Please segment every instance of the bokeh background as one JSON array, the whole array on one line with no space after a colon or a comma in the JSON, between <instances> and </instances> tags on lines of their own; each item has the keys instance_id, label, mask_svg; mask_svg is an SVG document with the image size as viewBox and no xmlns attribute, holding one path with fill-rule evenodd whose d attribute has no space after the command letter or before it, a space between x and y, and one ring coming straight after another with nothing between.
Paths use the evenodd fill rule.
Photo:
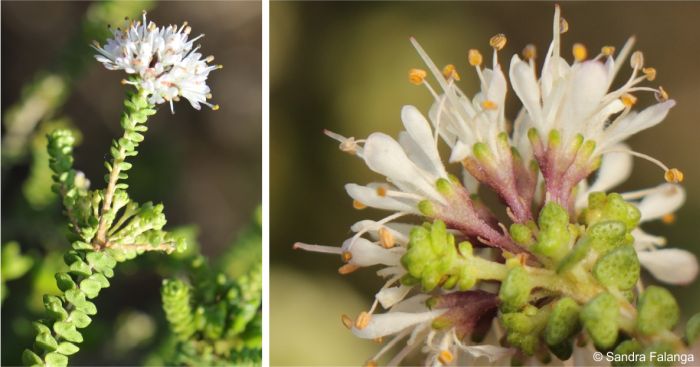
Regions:
<instances>
[{"instance_id":1,"label":"bokeh background","mask_svg":"<svg viewBox=\"0 0 700 367\"><path fill-rule=\"evenodd\" d=\"M57 292L52 275L61 265L61 253L70 246L64 237L65 221L50 189L50 174L46 165L44 134L57 127L69 127L80 134L80 145L75 149L76 165L98 187L103 187L104 163L112 137L121 135L119 121L125 90L120 83L125 73L107 70L92 57L91 40L105 41L108 21L113 27L122 26L125 16L140 18L142 10L149 9L148 18L160 25L189 21L194 35L207 34L200 42L204 56L211 54L224 68L211 73L208 82L220 110L195 110L185 101L176 104L174 116L165 104L149 122L149 129L129 177L130 195L140 201L164 202L169 228L183 228L200 246L205 255L217 257L229 250L239 231L247 227L261 198L261 55L262 35L261 2L185 1L159 3L148 1L110 2L8 2L2 1L2 245L3 302L2 307L2 365L19 365L22 349L31 345L32 335L30 322L41 314L43 293ZM86 331L86 341L70 364L131 365L143 363L159 344L166 327L160 303L160 284L162 276L169 276L163 255L149 254L141 259L121 265L112 284L97 300L99 315Z\"/></svg>"},{"instance_id":2,"label":"bokeh background","mask_svg":"<svg viewBox=\"0 0 700 367\"><path fill-rule=\"evenodd\" d=\"M354 316L371 305L372 296L381 284L370 268L342 277L336 272L341 263L339 257L292 251L292 244L297 241L339 246L349 235L349 226L359 219L384 217L378 210L355 211L342 186L349 182L364 183L378 179L361 160L338 151L336 142L323 136L324 127L347 136L365 137L372 132L382 131L396 136L401 128L399 113L402 105L413 104L426 111L432 101L426 89L408 84L407 70L424 66L407 39L414 35L438 65L456 64L462 78L461 87L471 95L478 89L476 75L466 62L467 49L476 48L490 56L489 36L505 32L509 42L501 53L504 61L532 42L543 55L551 40L553 2L502 2L484 3L396 2L330 3L272 2L270 19L271 191L270 223L271 269L271 364L276 365L360 365L380 346L354 338L339 322L342 313ZM700 129L700 80L699 61L700 2L564 2L561 9L571 28L563 37L562 54L571 59L569 51L574 42L583 42L594 56L605 44L620 47L630 35L637 35L637 49L644 50L646 63L658 69L655 85L662 85L678 103L663 124L635 136L629 143L636 149L684 170L688 199L673 224L645 223L645 229L667 237L670 245L686 248L700 256L700 168L698 164ZM648 162L636 160L634 174L619 190L632 190L653 186L663 182L662 171ZM671 287L687 317L700 309L700 280L687 287ZM508 115L512 119L520 106L510 91ZM650 103L651 96L640 95L640 106ZM622 77L627 78L631 69L623 67Z\"/></svg>"}]
</instances>

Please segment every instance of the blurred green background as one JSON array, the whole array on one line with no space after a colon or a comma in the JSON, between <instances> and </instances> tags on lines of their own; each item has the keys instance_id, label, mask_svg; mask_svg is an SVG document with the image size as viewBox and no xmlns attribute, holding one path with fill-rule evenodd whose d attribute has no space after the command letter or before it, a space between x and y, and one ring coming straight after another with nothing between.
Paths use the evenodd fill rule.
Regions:
<instances>
[{"instance_id":1,"label":"blurred green background","mask_svg":"<svg viewBox=\"0 0 700 367\"><path fill-rule=\"evenodd\" d=\"M256 207L261 199L261 2L188 1L157 3L146 1L112 2L2 2L2 8L2 245L3 302L2 307L2 365L18 365L22 349L31 345L32 335L29 322L42 314L41 294L57 292L53 274L62 265L61 254L70 246L65 237L66 222L50 189L50 174L46 165L45 134L56 127L70 127L83 137L75 150L76 168L83 171L95 187L103 187L104 163L111 139L120 135L119 121L125 90L119 81L125 77L124 72L107 70L93 58L91 40L106 41L107 22L121 28L125 16L140 18L142 10L149 9L148 18L160 25L189 21L194 36L206 34L199 42L204 56L211 54L224 68L211 73L208 82L220 111L205 108L197 112L185 101L176 104L174 116L165 104L149 122L149 130L129 177L130 195L140 202L151 200L164 203L169 229L178 228L191 236L194 250L199 245L206 256L225 258L241 229L247 228ZM86 341L70 364L113 365L132 365L141 363L161 342L160 338L167 331L160 303L160 280L177 269L177 257L149 254L119 267L111 287L97 298L98 316L86 331Z\"/></svg>"},{"instance_id":2,"label":"blurred green background","mask_svg":"<svg viewBox=\"0 0 700 367\"><path fill-rule=\"evenodd\" d=\"M465 60L468 49L477 48L490 58L489 37L504 32L509 40L500 57L506 68L512 54L519 53L526 44L534 43L542 56L551 41L553 2L469 2L353 2L331 3L272 2L270 8L271 158L270 166L271 364L276 365L360 365L379 348L376 344L354 338L339 322L342 313L354 316L371 305L372 297L381 283L370 268L342 277L336 271L342 263L338 257L292 251L295 241L339 246L349 235L349 226L359 219L384 217L382 211L354 211L342 185L349 182L364 183L379 179L358 159L338 151L336 142L322 135L323 128L360 139L377 130L396 135L402 127L399 116L401 105L414 104L425 112L432 101L426 90L407 83L407 70L424 66L407 39L414 35L439 66L454 62L462 78L461 86L469 95L477 91L476 76ZM658 223L645 224L645 229L668 238L670 246L683 247L700 255L700 166L697 158L700 153L700 107L699 32L700 2L563 2L561 11L571 27L563 38L562 54L570 60L571 45L582 41L594 56L605 44L620 47L630 35L637 35L637 49L644 50L646 63L659 71L654 85L662 85L678 103L663 124L637 135L630 142L633 148L684 170L688 200L671 226ZM632 190L653 186L663 182L662 171L648 162L636 160L634 174L619 190ZM685 287L672 287L686 316L700 310L700 281ZM519 105L511 90L507 115L513 119ZM639 106L647 106L653 97L640 94ZM628 79L631 68L624 66L620 75Z\"/></svg>"}]
</instances>

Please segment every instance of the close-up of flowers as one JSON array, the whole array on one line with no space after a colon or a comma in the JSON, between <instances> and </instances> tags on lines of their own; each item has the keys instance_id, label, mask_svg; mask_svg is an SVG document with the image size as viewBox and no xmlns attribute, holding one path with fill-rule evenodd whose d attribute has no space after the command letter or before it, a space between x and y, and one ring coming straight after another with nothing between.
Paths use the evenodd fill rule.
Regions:
<instances>
[{"instance_id":1,"label":"close-up of flowers","mask_svg":"<svg viewBox=\"0 0 700 367\"><path fill-rule=\"evenodd\" d=\"M370 307L356 315L341 315L342 322L356 337L380 342L377 353L368 357L366 365L396 365L418 352L426 365L529 365L562 361L570 365L688 364L694 357L691 350L700 333L700 316L681 309L672 293L664 287L691 284L699 274L696 256L646 229L649 222L673 222L676 211L686 202L683 171L645 153L632 150L626 140L667 120L676 102L662 86L654 85L658 70L647 63L633 36L621 45L607 45L595 52L576 42L570 51L561 46L570 25L555 5L550 46L541 51L531 44L522 45L522 53L508 57L502 51L509 40L503 33L489 38L490 51L467 50L467 70L458 64L436 65L415 37L410 40L424 64L408 70L408 82L425 89L434 100L428 111L408 104L399 111L403 127L397 138L377 131L359 139L344 131L324 131L339 144L340 150L360 159L372 171L385 179L369 183L349 183L344 186L356 209L375 208L389 213L382 218L366 218L355 223L340 247L295 242L294 249L338 255L343 262L337 271L344 276L370 267L383 280ZM614 191L632 175L634 159L658 167L658 186L622 192ZM458 85L466 72L476 72L479 92L466 94ZM518 98L519 106L511 122L507 99ZM616 356L613 361L594 358L598 351ZM652 275L653 282L642 281L644 271ZM483 199L494 194L498 200ZM667 359L650 359L663 354Z\"/></svg>"}]
</instances>

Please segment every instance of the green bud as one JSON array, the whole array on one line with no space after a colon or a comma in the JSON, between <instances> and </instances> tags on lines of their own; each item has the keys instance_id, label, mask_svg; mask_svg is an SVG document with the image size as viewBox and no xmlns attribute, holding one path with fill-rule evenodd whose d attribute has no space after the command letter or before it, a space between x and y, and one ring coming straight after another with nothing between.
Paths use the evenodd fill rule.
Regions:
<instances>
[{"instance_id":1,"label":"green bud","mask_svg":"<svg viewBox=\"0 0 700 367\"><path fill-rule=\"evenodd\" d=\"M688 344L693 344L697 340L700 335L700 313L697 313L691 317L688 321L686 325L685 334Z\"/></svg>"},{"instance_id":2,"label":"green bud","mask_svg":"<svg viewBox=\"0 0 700 367\"><path fill-rule=\"evenodd\" d=\"M620 221L603 221L595 224L588 229L585 235L590 239L592 248L598 252L603 253L609 250L625 243L625 237L627 232L624 224Z\"/></svg>"},{"instance_id":3,"label":"green bud","mask_svg":"<svg viewBox=\"0 0 700 367\"><path fill-rule=\"evenodd\" d=\"M635 249L630 245L625 245L611 250L604 255L597 261L592 270L594 275L598 281L606 287L622 290L628 290L633 288L639 279L640 271L640 264Z\"/></svg>"},{"instance_id":4,"label":"green bud","mask_svg":"<svg viewBox=\"0 0 700 367\"><path fill-rule=\"evenodd\" d=\"M558 344L554 345L548 345L550 351L559 359L563 361L568 360L571 356L573 352L573 342L571 339L567 339Z\"/></svg>"},{"instance_id":5,"label":"green bud","mask_svg":"<svg viewBox=\"0 0 700 367\"><path fill-rule=\"evenodd\" d=\"M448 197L452 195L454 192L452 185L452 184L449 180L444 178L441 178L436 181L436 187L438 192L444 196Z\"/></svg>"},{"instance_id":6,"label":"green bud","mask_svg":"<svg viewBox=\"0 0 700 367\"><path fill-rule=\"evenodd\" d=\"M519 310L529 303L529 298L532 287L528 273L523 267L515 267L510 270L507 276L500 286L499 297L501 301L501 310L506 313L510 312L514 312Z\"/></svg>"},{"instance_id":7,"label":"green bud","mask_svg":"<svg viewBox=\"0 0 700 367\"><path fill-rule=\"evenodd\" d=\"M489 148L485 143L478 142L473 145L473 153L475 158L480 161L484 163L488 162L493 161L494 158Z\"/></svg>"},{"instance_id":8,"label":"green bud","mask_svg":"<svg viewBox=\"0 0 700 367\"><path fill-rule=\"evenodd\" d=\"M641 354L643 350L642 346L637 340L633 339L629 339L622 342L614 349L614 354L620 356L628 355L628 357L617 357L621 360L618 362L613 361L611 365L615 367L625 367L638 366L640 363L630 362L636 360L631 356L634 355Z\"/></svg>"},{"instance_id":9,"label":"green bud","mask_svg":"<svg viewBox=\"0 0 700 367\"><path fill-rule=\"evenodd\" d=\"M623 199L621 195L616 193L612 193L606 196L603 192L589 194L589 206L581 213L581 218L586 225L591 226L601 221L613 220L622 222L626 227L628 233L637 226L641 217L641 213L637 207ZM630 241L634 239L629 238L626 240Z\"/></svg>"},{"instance_id":10,"label":"green bud","mask_svg":"<svg viewBox=\"0 0 700 367\"><path fill-rule=\"evenodd\" d=\"M591 248L591 243L590 239L585 237L578 241L565 257L561 260L557 268L557 273L561 274L566 272L573 268L577 264L585 258L588 254Z\"/></svg>"},{"instance_id":11,"label":"green bud","mask_svg":"<svg viewBox=\"0 0 700 367\"><path fill-rule=\"evenodd\" d=\"M670 355L678 352L673 347L666 343L660 342L652 345L644 349L644 353L646 354L646 361L650 362L645 366L664 367L670 367L675 365L673 361L665 360L663 358L659 358L660 355ZM652 353L654 353L655 357L652 357Z\"/></svg>"},{"instance_id":12,"label":"green bud","mask_svg":"<svg viewBox=\"0 0 700 367\"><path fill-rule=\"evenodd\" d=\"M608 293L602 293L595 297L584 306L581 313L581 319L584 327L592 339L596 347L600 350L607 350L614 346L618 337L618 324L617 319L619 315L619 306L616 298Z\"/></svg>"},{"instance_id":13,"label":"green bud","mask_svg":"<svg viewBox=\"0 0 700 367\"><path fill-rule=\"evenodd\" d=\"M569 217L567 211L557 203L552 202L548 202L541 211L538 221L540 231L538 235L538 241L533 247L533 251L538 254L552 258L555 262L559 262L568 252L568 247L571 236L569 229Z\"/></svg>"},{"instance_id":14,"label":"green bud","mask_svg":"<svg viewBox=\"0 0 700 367\"><path fill-rule=\"evenodd\" d=\"M435 208L433 204L433 203L428 200L423 200L418 203L418 208L421 213L422 214L427 217L434 217L436 214Z\"/></svg>"},{"instance_id":15,"label":"green bud","mask_svg":"<svg viewBox=\"0 0 700 367\"><path fill-rule=\"evenodd\" d=\"M560 300L555 304L546 326L545 331L545 341L550 346L556 346L562 344L580 329L579 318L580 306L571 298L567 297Z\"/></svg>"},{"instance_id":16,"label":"green bud","mask_svg":"<svg viewBox=\"0 0 700 367\"><path fill-rule=\"evenodd\" d=\"M561 144L561 136L558 130L557 130L552 129L549 133L548 138L548 145L553 148L559 147Z\"/></svg>"},{"instance_id":17,"label":"green bud","mask_svg":"<svg viewBox=\"0 0 700 367\"><path fill-rule=\"evenodd\" d=\"M532 246L535 242L532 231L527 225L516 223L511 225L509 232L514 241L518 244L527 247Z\"/></svg>"},{"instance_id":18,"label":"green bud","mask_svg":"<svg viewBox=\"0 0 700 367\"><path fill-rule=\"evenodd\" d=\"M680 312L679 307L675 299L669 291L663 288L656 286L649 286L641 295L638 305L637 328L640 333L650 336L666 330L672 329L678 321L680 316Z\"/></svg>"}]
</instances>

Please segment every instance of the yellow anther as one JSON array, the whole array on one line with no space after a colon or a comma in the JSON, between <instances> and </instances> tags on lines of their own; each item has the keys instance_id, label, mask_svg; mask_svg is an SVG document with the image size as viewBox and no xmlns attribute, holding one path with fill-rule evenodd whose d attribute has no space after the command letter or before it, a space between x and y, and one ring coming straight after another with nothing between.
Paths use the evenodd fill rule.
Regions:
<instances>
[{"instance_id":1,"label":"yellow anther","mask_svg":"<svg viewBox=\"0 0 700 367\"><path fill-rule=\"evenodd\" d=\"M575 60L580 62L581 61L585 60L587 57L587 50L585 46L580 43L576 43L573 45L572 52Z\"/></svg>"},{"instance_id":2,"label":"yellow anther","mask_svg":"<svg viewBox=\"0 0 700 367\"><path fill-rule=\"evenodd\" d=\"M627 107L632 107L637 101L637 97L631 94L625 93L620 98L621 102Z\"/></svg>"},{"instance_id":3,"label":"yellow anther","mask_svg":"<svg viewBox=\"0 0 700 367\"><path fill-rule=\"evenodd\" d=\"M491 47L499 51L503 49L507 43L507 39L505 35L503 34L497 34L490 38L490 39L489 43Z\"/></svg>"},{"instance_id":4,"label":"yellow anther","mask_svg":"<svg viewBox=\"0 0 700 367\"><path fill-rule=\"evenodd\" d=\"M209 99L213 98L212 97L212 95L213 94L210 93L206 94L206 98Z\"/></svg>"},{"instance_id":5,"label":"yellow anther","mask_svg":"<svg viewBox=\"0 0 700 367\"><path fill-rule=\"evenodd\" d=\"M382 337L378 337L371 340L374 340L372 341L378 344L382 344L384 340L384 338Z\"/></svg>"},{"instance_id":6,"label":"yellow anther","mask_svg":"<svg viewBox=\"0 0 700 367\"><path fill-rule=\"evenodd\" d=\"M211 109L214 111L216 111L220 109L220 107L217 103L216 105L213 105Z\"/></svg>"},{"instance_id":7,"label":"yellow anther","mask_svg":"<svg viewBox=\"0 0 700 367\"><path fill-rule=\"evenodd\" d=\"M366 208L367 206L361 202L357 200L353 200L353 208L358 209L356 210L361 210Z\"/></svg>"},{"instance_id":8,"label":"yellow anther","mask_svg":"<svg viewBox=\"0 0 700 367\"><path fill-rule=\"evenodd\" d=\"M670 168L672 169L667 170L664 175L665 180L670 183L680 183L684 180L684 176L683 172L676 168Z\"/></svg>"},{"instance_id":9,"label":"yellow anther","mask_svg":"<svg viewBox=\"0 0 700 367\"><path fill-rule=\"evenodd\" d=\"M522 55L525 60L533 60L537 57L536 48L533 44L529 44L524 47L524 48L522 52Z\"/></svg>"},{"instance_id":10,"label":"yellow anther","mask_svg":"<svg viewBox=\"0 0 700 367\"><path fill-rule=\"evenodd\" d=\"M205 60L205 61L210 63L210 62L214 61L215 57L212 55L208 56Z\"/></svg>"},{"instance_id":11,"label":"yellow anther","mask_svg":"<svg viewBox=\"0 0 700 367\"><path fill-rule=\"evenodd\" d=\"M395 240L390 230L389 230L385 227L383 227L378 230L379 238L380 242L383 247L389 249L389 248L393 248L395 245Z\"/></svg>"},{"instance_id":12,"label":"yellow anther","mask_svg":"<svg viewBox=\"0 0 700 367\"><path fill-rule=\"evenodd\" d=\"M191 33L191 28L190 26L186 26L184 30L184 33L188 35Z\"/></svg>"},{"instance_id":13,"label":"yellow anther","mask_svg":"<svg viewBox=\"0 0 700 367\"><path fill-rule=\"evenodd\" d=\"M479 66L481 65L483 61L483 57L481 53L478 50L474 49L470 49L468 53L468 61L471 66Z\"/></svg>"},{"instance_id":14,"label":"yellow anther","mask_svg":"<svg viewBox=\"0 0 700 367\"><path fill-rule=\"evenodd\" d=\"M341 316L341 320L343 324L347 329L351 329L353 324L353 321L348 315L344 314L342 315Z\"/></svg>"},{"instance_id":15,"label":"yellow anther","mask_svg":"<svg viewBox=\"0 0 700 367\"><path fill-rule=\"evenodd\" d=\"M605 56L611 56L613 55L615 51L615 47L613 46L603 46L601 49L601 54Z\"/></svg>"},{"instance_id":16,"label":"yellow anther","mask_svg":"<svg viewBox=\"0 0 700 367\"><path fill-rule=\"evenodd\" d=\"M449 79L452 78L457 81L459 81L460 77L456 70L455 66L453 64L449 64L444 67L442 71L445 78Z\"/></svg>"},{"instance_id":17,"label":"yellow anther","mask_svg":"<svg viewBox=\"0 0 700 367\"><path fill-rule=\"evenodd\" d=\"M673 213L668 213L662 216L662 222L666 224L671 224L675 223L676 219L676 215Z\"/></svg>"},{"instance_id":18,"label":"yellow anther","mask_svg":"<svg viewBox=\"0 0 700 367\"><path fill-rule=\"evenodd\" d=\"M486 110L494 110L498 107L496 103L490 100L486 100L481 103L482 108Z\"/></svg>"},{"instance_id":19,"label":"yellow anther","mask_svg":"<svg viewBox=\"0 0 700 367\"><path fill-rule=\"evenodd\" d=\"M360 313L355 321L355 326L356 328L361 330L367 327L371 319L371 314L365 311L364 311Z\"/></svg>"},{"instance_id":20,"label":"yellow anther","mask_svg":"<svg viewBox=\"0 0 700 367\"><path fill-rule=\"evenodd\" d=\"M374 360L369 360L365 363L364 367L377 367L378 365L376 361Z\"/></svg>"},{"instance_id":21,"label":"yellow anther","mask_svg":"<svg viewBox=\"0 0 700 367\"><path fill-rule=\"evenodd\" d=\"M441 364L446 365L450 364L454 359L454 357L452 353L448 350L442 350L439 355L438 359Z\"/></svg>"},{"instance_id":22,"label":"yellow anther","mask_svg":"<svg viewBox=\"0 0 700 367\"><path fill-rule=\"evenodd\" d=\"M354 264L348 264L345 264L338 269L338 273L341 275L346 275L351 273L359 269L359 266L358 266Z\"/></svg>"},{"instance_id":23,"label":"yellow anther","mask_svg":"<svg viewBox=\"0 0 700 367\"><path fill-rule=\"evenodd\" d=\"M422 84L427 75L427 73L425 70L421 69L414 68L409 70L409 81L413 84L418 85Z\"/></svg>"},{"instance_id":24,"label":"yellow anther","mask_svg":"<svg viewBox=\"0 0 700 367\"><path fill-rule=\"evenodd\" d=\"M666 90L662 87L660 85L658 89L655 93L655 96L657 100L657 101L662 102L666 101L669 99L669 95Z\"/></svg>"},{"instance_id":25,"label":"yellow anther","mask_svg":"<svg viewBox=\"0 0 700 367\"><path fill-rule=\"evenodd\" d=\"M352 253L349 251L343 251L341 255L342 260L347 263L348 262L352 259Z\"/></svg>"},{"instance_id":26,"label":"yellow anther","mask_svg":"<svg viewBox=\"0 0 700 367\"><path fill-rule=\"evenodd\" d=\"M382 186L380 186L376 188L376 192L378 196L383 197L385 197L387 193L387 191L386 187Z\"/></svg>"},{"instance_id":27,"label":"yellow anther","mask_svg":"<svg viewBox=\"0 0 700 367\"><path fill-rule=\"evenodd\" d=\"M129 84L129 81L127 79L123 79L119 82L123 85Z\"/></svg>"},{"instance_id":28,"label":"yellow anther","mask_svg":"<svg viewBox=\"0 0 700 367\"><path fill-rule=\"evenodd\" d=\"M565 18L561 17L560 20L560 34L563 34L569 31L569 25Z\"/></svg>"},{"instance_id":29,"label":"yellow anther","mask_svg":"<svg viewBox=\"0 0 700 367\"><path fill-rule=\"evenodd\" d=\"M656 69L652 67L646 67L648 68L643 68L642 70L645 75L647 80L650 81L651 81L655 80L656 76Z\"/></svg>"},{"instance_id":30,"label":"yellow anther","mask_svg":"<svg viewBox=\"0 0 700 367\"><path fill-rule=\"evenodd\" d=\"M92 44L93 46L97 48L101 48L100 43L98 41L94 40L93 39Z\"/></svg>"},{"instance_id":31,"label":"yellow anther","mask_svg":"<svg viewBox=\"0 0 700 367\"><path fill-rule=\"evenodd\" d=\"M635 69L640 69L643 67L644 63L644 57L642 52L640 51L635 51L631 56L630 61L631 67Z\"/></svg>"}]
</instances>

